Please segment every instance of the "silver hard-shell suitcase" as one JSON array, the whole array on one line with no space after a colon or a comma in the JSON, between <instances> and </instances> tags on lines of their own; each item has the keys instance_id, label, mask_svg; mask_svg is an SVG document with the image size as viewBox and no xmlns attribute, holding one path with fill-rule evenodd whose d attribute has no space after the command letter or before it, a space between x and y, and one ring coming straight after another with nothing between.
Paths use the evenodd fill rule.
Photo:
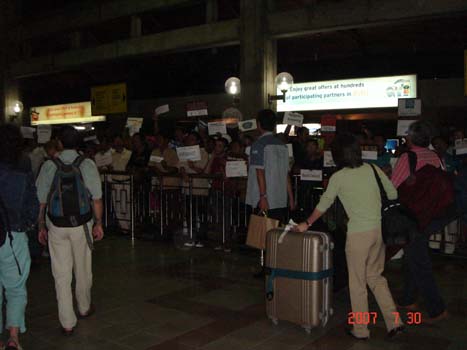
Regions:
<instances>
[{"instance_id":1,"label":"silver hard-shell suitcase","mask_svg":"<svg viewBox=\"0 0 467 350\"><path fill-rule=\"evenodd\" d=\"M325 326L333 312L332 307L332 278L333 273L332 256L333 243L331 238L327 233L311 231L305 233L285 232L279 228L268 232L266 247L266 301L267 315L275 324L280 320L290 321L303 327L309 333L313 327Z\"/></svg>"}]
</instances>

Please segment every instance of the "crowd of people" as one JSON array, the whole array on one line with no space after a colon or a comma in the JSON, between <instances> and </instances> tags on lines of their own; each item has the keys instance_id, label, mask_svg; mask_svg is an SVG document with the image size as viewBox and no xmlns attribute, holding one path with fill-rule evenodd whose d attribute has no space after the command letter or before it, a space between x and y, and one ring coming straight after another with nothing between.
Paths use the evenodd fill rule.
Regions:
<instances>
[{"instance_id":1,"label":"crowd of people","mask_svg":"<svg viewBox=\"0 0 467 350\"><path fill-rule=\"evenodd\" d=\"M289 212L304 204L295 199L291 174L299 174L302 169L323 170L323 146L331 149L336 167L332 169L327 188L316 206L305 208L310 216L295 227L296 231L304 232L320 218L338 197L348 217L346 249L352 312L368 312L366 285L375 295L391 337L404 331L403 323L393 318L396 306L383 273L385 262L385 249L381 232L381 198L371 165L375 165L389 199L395 199L418 171L428 165L452 173L454 183L459 183L457 201L446 215L429 218L428 224L420 228L421 234L404 248L404 292L398 306L410 310L417 310L417 296L423 296L430 317L426 322L435 322L447 318L446 308L433 276L429 251L429 236L450 224L462 211L465 170L463 159L455 155L456 140L464 140L461 131L454 132L451 140L433 136L433 129L423 119L411 125L406 140L394 153L386 149L386 139L381 135L372 135L366 130L357 134L338 133L331 145L324 145L320 136L311 135L306 127L295 128L295 137L290 137L290 126L281 134L276 134L276 114L270 110L261 110L257 116L257 130L252 133L221 134L210 136L206 129L198 126L196 130L175 129L171 134L161 131L151 136L135 133L131 138L120 135L83 142L77 130L70 126L64 126L54 138L43 146L29 148L27 153L18 127L9 124L0 126L0 214L0 288L5 289L6 303L6 329L10 331L9 349L19 349L19 333L25 331L26 283L29 272L30 258L25 233L37 224L39 241L49 248L58 303L59 319L65 335L72 334L78 318L86 318L96 311L91 301L93 242L104 237L101 172L132 172L137 180L149 174L168 175L161 185L168 190L177 188L187 194L189 181L194 181L192 196L206 196L208 192L225 192L225 196L241 196L244 203L284 223ZM243 188L234 178L226 178L226 163L233 160L242 160L248 163L248 180ZM176 149L184 146L200 146L200 159L195 161L178 160ZM367 325L356 325L348 333L359 339L369 338ZM377 150L377 160L367 161L362 160L362 149L368 145ZM224 246L215 247L230 252L233 246L231 232L227 232ZM76 281L77 316L74 310L71 283L74 274ZM190 247L204 247L199 234L186 244ZM191 180L189 175L220 175L211 182L201 176ZM416 164L413 170L410 162L409 152L415 153ZM288 143L292 144L293 157L289 154Z\"/></svg>"}]
</instances>

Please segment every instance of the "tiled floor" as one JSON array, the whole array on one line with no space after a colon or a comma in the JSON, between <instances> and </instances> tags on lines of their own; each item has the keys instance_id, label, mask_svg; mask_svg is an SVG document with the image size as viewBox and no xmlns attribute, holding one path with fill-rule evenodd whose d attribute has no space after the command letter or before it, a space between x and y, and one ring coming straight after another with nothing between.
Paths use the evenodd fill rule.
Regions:
<instances>
[{"instance_id":1,"label":"tiled floor","mask_svg":"<svg viewBox=\"0 0 467 350\"><path fill-rule=\"evenodd\" d=\"M80 322L74 337L64 338L59 331L53 281L47 261L32 269L29 281L28 332L22 338L24 349L83 349L118 350L122 349L181 350L204 349L208 350L253 349L257 350L340 349L360 350L379 349L441 350L467 349L467 260L457 259L435 258L435 267L440 286L448 304L451 318L443 324L435 327L423 325L410 328L408 334L401 339L391 342L386 341L384 326L380 320L373 328L371 339L366 342L357 342L344 335L344 327L349 306L347 289L335 294L334 306L335 314L325 328L314 329L309 336L300 328L285 322L274 327L265 317L263 282L252 277L252 269L258 260L254 252L243 252L231 254L218 253L206 248L198 250L186 251L179 250L168 244L138 241L133 248L131 242L123 238L110 237L96 245L94 264L94 285L93 294L97 312L92 318ZM392 288L396 293L400 283L398 275L400 263L390 263L386 271Z\"/></svg>"}]
</instances>

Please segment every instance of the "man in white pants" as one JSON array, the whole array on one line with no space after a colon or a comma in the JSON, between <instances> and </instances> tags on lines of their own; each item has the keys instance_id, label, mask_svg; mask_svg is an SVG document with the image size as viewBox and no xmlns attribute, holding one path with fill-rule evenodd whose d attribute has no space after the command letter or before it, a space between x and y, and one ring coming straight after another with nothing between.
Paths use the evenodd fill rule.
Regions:
<instances>
[{"instance_id":1,"label":"man in white pants","mask_svg":"<svg viewBox=\"0 0 467 350\"><path fill-rule=\"evenodd\" d=\"M48 200L58 165L51 160L44 163L36 182L41 209L39 219L39 241L45 245L48 241L58 303L59 317L64 335L71 335L77 323L77 318L73 306L73 297L71 287L74 272L76 283L76 297L80 319L90 316L94 311L91 301L92 273L92 240L101 240L104 234L102 224L102 214L103 210L101 181L95 163L89 159L85 159L78 165L84 185L91 196L94 219L93 223L92 214L89 210L89 221L77 227L59 227L51 223L50 208L48 208L49 215L45 215ZM64 149L59 156L60 161L66 165L73 164L79 155L76 149L79 143L79 134L72 126L64 126L61 131L60 140ZM87 231L83 226L87 224ZM93 237L90 236L91 228Z\"/></svg>"}]
</instances>

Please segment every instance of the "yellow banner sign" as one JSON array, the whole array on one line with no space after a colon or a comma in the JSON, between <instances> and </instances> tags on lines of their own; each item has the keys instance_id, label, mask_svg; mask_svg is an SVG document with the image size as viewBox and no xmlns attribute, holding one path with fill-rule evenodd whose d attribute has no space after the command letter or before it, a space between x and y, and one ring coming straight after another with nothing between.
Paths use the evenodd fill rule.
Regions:
<instances>
[{"instance_id":1,"label":"yellow banner sign","mask_svg":"<svg viewBox=\"0 0 467 350\"><path fill-rule=\"evenodd\" d=\"M35 107L31 108L30 117L31 115L31 125L63 124L72 123L88 123L100 121L105 121L105 116L91 116L91 102L78 102L80 103L65 104L61 105L43 106Z\"/></svg>"},{"instance_id":2,"label":"yellow banner sign","mask_svg":"<svg viewBox=\"0 0 467 350\"><path fill-rule=\"evenodd\" d=\"M102 86L92 87L91 90L92 115L112 114L117 113L127 113L127 92L126 83L115 84Z\"/></svg>"}]
</instances>

